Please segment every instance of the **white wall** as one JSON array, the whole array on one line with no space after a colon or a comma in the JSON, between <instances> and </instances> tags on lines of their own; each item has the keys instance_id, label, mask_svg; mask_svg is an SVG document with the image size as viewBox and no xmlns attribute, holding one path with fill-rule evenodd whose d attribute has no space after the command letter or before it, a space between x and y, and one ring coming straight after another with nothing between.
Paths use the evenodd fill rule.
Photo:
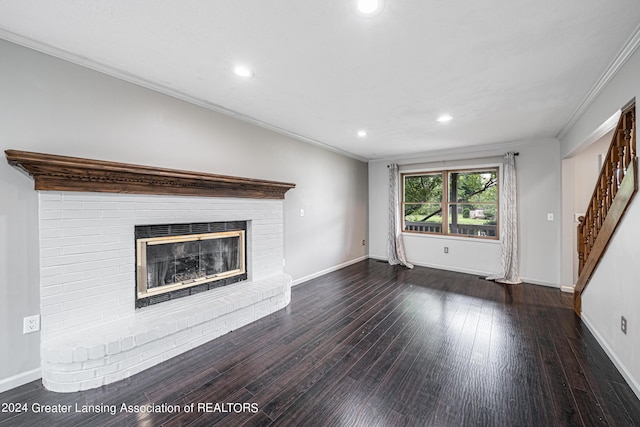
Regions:
<instances>
[{"instance_id":1,"label":"white wall","mask_svg":"<svg viewBox=\"0 0 640 427\"><path fill-rule=\"evenodd\" d=\"M636 393L640 398L640 371L637 361L640 356L640 337L638 325L637 308L640 289L637 285L637 278L640 272L638 258L638 236L640 232L638 198L633 203L583 294L582 316L591 330L617 365ZM640 52L636 51L606 86L575 124L560 141L562 157L572 155L608 119L631 100L640 96ZM623 337L620 332L620 315L625 315L629 320L629 334ZM565 229L564 234L573 232Z\"/></svg>"},{"instance_id":2,"label":"white wall","mask_svg":"<svg viewBox=\"0 0 640 427\"><path fill-rule=\"evenodd\" d=\"M638 306L640 299L640 287L638 282L640 259L640 252L638 245L640 238L640 200L636 197L619 226L603 258L597 268L582 298L582 318L594 333L640 399L640 317ZM623 334L620 329L621 315L627 319L627 335Z\"/></svg>"},{"instance_id":3,"label":"white wall","mask_svg":"<svg viewBox=\"0 0 640 427\"><path fill-rule=\"evenodd\" d=\"M613 133L614 132L610 132L573 157L574 161L574 211L577 213L584 213L591 199L596 182L600 172L601 162L606 156Z\"/></svg>"},{"instance_id":4,"label":"white wall","mask_svg":"<svg viewBox=\"0 0 640 427\"><path fill-rule=\"evenodd\" d=\"M286 194L284 215L286 272L299 281L364 257L367 249L361 242L367 239L367 167L365 163L264 129L4 41L0 42L0 148L25 150L213 173L292 182L298 186ZM22 335L22 317L39 313L38 269L37 194L33 189L33 181L4 162L0 168L0 391L36 375L39 365L39 334ZM305 217L299 215L300 209L305 209Z\"/></svg>"},{"instance_id":5,"label":"white wall","mask_svg":"<svg viewBox=\"0 0 640 427\"><path fill-rule=\"evenodd\" d=\"M598 155L605 155L621 114L621 110L617 109L606 120L590 130L586 128L579 132L571 126L561 140L562 166L562 241L561 282L564 290L573 292L574 287L577 280L578 259L577 252L577 229L578 223L575 218L575 213L583 213L590 200L586 199L591 196L597 176L593 176L593 170L588 164L595 160L589 160L592 155L596 156L596 164ZM578 126L584 128L585 124L579 121ZM588 154L584 153L590 151L590 146L595 152ZM582 171L586 171L588 176L583 176ZM601 145L598 149L593 148Z\"/></svg>"},{"instance_id":6,"label":"white wall","mask_svg":"<svg viewBox=\"0 0 640 427\"><path fill-rule=\"evenodd\" d=\"M589 203L600 171L601 163L605 159L613 134L613 129L601 132L602 129L592 135L575 149L566 158L562 159L562 253L561 282L563 287L572 291L578 277L577 230L578 222L576 218L576 214L584 214ZM616 114L606 127L611 128L616 127L618 114Z\"/></svg>"},{"instance_id":7,"label":"white wall","mask_svg":"<svg viewBox=\"0 0 640 427\"><path fill-rule=\"evenodd\" d=\"M575 283L574 276L574 258L578 254L573 252L577 246L574 239L574 234L570 231L577 227L574 215L574 158L562 159L561 165L562 171L562 221L561 254L562 258L561 265L561 285L564 289L573 291Z\"/></svg>"},{"instance_id":8,"label":"white wall","mask_svg":"<svg viewBox=\"0 0 640 427\"><path fill-rule=\"evenodd\" d=\"M572 158L573 162L573 205L572 247L573 267L572 271L573 277L573 284L575 284L578 278L577 230L578 223L575 219L576 214L584 214L591 200L596 183L600 173L601 161L604 161L613 135L613 131L611 131Z\"/></svg>"},{"instance_id":9,"label":"white wall","mask_svg":"<svg viewBox=\"0 0 640 427\"><path fill-rule=\"evenodd\" d=\"M547 140L534 143L517 143L507 148L503 145L490 147L478 151L454 152L392 161L405 168L415 164L439 162L445 167L472 166L496 160L492 157L503 155L506 151L517 150L520 154L515 161L517 166L520 254L520 276L527 282L551 286L559 286L560 274L560 169L559 146L557 140ZM501 271L499 242L464 238L404 234L404 239L408 260L415 264L476 274L491 274ZM383 160L369 163L369 218L370 257L387 259L388 201L388 171L386 165L392 162ZM547 221L547 213L554 213L555 221ZM449 246L449 253L444 255L443 246Z\"/></svg>"}]
</instances>

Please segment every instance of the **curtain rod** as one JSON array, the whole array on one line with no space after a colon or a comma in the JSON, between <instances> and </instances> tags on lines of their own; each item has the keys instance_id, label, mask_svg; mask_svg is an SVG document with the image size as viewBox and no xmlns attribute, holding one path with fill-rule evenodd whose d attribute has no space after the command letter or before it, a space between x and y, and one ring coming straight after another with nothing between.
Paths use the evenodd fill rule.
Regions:
<instances>
[{"instance_id":1,"label":"curtain rod","mask_svg":"<svg viewBox=\"0 0 640 427\"><path fill-rule=\"evenodd\" d=\"M499 156L500 155L495 155L497 156L491 156L479 157L473 159L480 159L491 158ZM519 156L519 152L514 152L514 156ZM458 160L465 160L463 159L455 159ZM391 165L387 165L387 169L389 166ZM424 163L423 161L422 163Z\"/></svg>"}]
</instances>

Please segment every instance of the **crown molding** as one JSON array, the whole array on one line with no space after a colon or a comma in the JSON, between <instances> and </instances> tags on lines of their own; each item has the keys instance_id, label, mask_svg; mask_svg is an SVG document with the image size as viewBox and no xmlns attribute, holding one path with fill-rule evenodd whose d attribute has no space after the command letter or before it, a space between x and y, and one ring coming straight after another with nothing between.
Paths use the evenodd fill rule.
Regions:
<instances>
[{"instance_id":1,"label":"crown molding","mask_svg":"<svg viewBox=\"0 0 640 427\"><path fill-rule=\"evenodd\" d=\"M524 140L491 144L463 147L441 150L425 151L417 153L392 156L371 159L370 163L395 161L394 162L410 161L414 162L416 159L440 157L445 157L453 159L461 158L462 155L467 158L476 157L487 157L489 152L497 152L496 156L501 155L505 152L511 151L519 147L532 144L537 144L558 143L557 138L543 138L539 139Z\"/></svg>"},{"instance_id":2,"label":"crown molding","mask_svg":"<svg viewBox=\"0 0 640 427\"><path fill-rule=\"evenodd\" d=\"M621 114L622 114L622 110L618 110L590 134L581 142L579 146L576 147L571 151L562 157L566 159L574 157L581 152L586 148L603 137L608 133L616 128Z\"/></svg>"},{"instance_id":3,"label":"crown molding","mask_svg":"<svg viewBox=\"0 0 640 427\"><path fill-rule=\"evenodd\" d=\"M556 139L561 140L584 114L589 107L628 60L640 45L640 25L638 25L632 34L627 40L612 62L607 68L571 115L556 137Z\"/></svg>"},{"instance_id":4,"label":"crown molding","mask_svg":"<svg viewBox=\"0 0 640 427\"><path fill-rule=\"evenodd\" d=\"M302 135L287 130L205 100L148 80L138 76L96 61L85 57L81 57L65 50L5 30L0 28L0 38L22 46L74 64L145 88L224 115L241 121L318 147L363 162L368 162L367 158L351 153Z\"/></svg>"}]
</instances>

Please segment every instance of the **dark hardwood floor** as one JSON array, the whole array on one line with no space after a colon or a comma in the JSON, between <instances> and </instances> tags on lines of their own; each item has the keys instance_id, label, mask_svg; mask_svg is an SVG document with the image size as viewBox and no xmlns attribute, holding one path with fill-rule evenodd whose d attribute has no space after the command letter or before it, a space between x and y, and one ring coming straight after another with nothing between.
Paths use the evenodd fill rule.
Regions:
<instances>
[{"instance_id":1,"label":"dark hardwood floor","mask_svg":"<svg viewBox=\"0 0 640 427\"><path fill-rule=\"evenodd\" d=\"M50 393L37 381L0 394L2 405L11 402L27 406L28 413L0 413L0 426L159 426L483 426L640 426L640 402L587 329L572 312L572 296L555 289L532 285L505 286L463 274L417 267L409 270L370 259L295 287L290 307L128 379L96 390L67 394ZM71 413L32 413L37 405L71 405ZM166 405L154 413L130 413L122 409L122 405ZM115 409L113 413L78 413L75 406L91 408ZM167 405L179 405L179 410L172 413Z\"/></svg>"}]
</instances>

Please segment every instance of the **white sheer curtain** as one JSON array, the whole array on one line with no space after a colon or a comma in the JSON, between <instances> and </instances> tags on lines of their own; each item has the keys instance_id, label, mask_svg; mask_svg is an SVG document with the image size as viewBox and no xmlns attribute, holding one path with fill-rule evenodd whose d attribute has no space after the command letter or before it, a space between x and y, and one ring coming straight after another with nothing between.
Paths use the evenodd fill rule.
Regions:
<instances>
[{"instance_id":1,"label":"white sheer curtain","mask_svg":"<svg viewBox=\"0 0 640 427\"><path fill-rule=\"evenodd\" d=\"M389 172L389 219L388 242L388 249L389 263L392 265L400 264L411 269L414 266L406 260L401 230L400 213L400 202L398 186L398 180L399 174L397 164L392 164L388 166Z\"/></svg>"},{"instance_id":2,"label":"white sheer curtain","mask_svg":"<svg viewBox=\"0 0 640 427\"><path fill-rule=\"evenodd\" d=\"M516 180L515 153L511 152L505 154L504 159L503 180L503 184L501 206L501 220L502 226L500 230L501 235L502 263L502 273L486 277L486 279L508 284L518 284L522 282L519 276L518 243L518 235L517 231L518 227L516 195Z\"/></svg>"}]
</instances>

